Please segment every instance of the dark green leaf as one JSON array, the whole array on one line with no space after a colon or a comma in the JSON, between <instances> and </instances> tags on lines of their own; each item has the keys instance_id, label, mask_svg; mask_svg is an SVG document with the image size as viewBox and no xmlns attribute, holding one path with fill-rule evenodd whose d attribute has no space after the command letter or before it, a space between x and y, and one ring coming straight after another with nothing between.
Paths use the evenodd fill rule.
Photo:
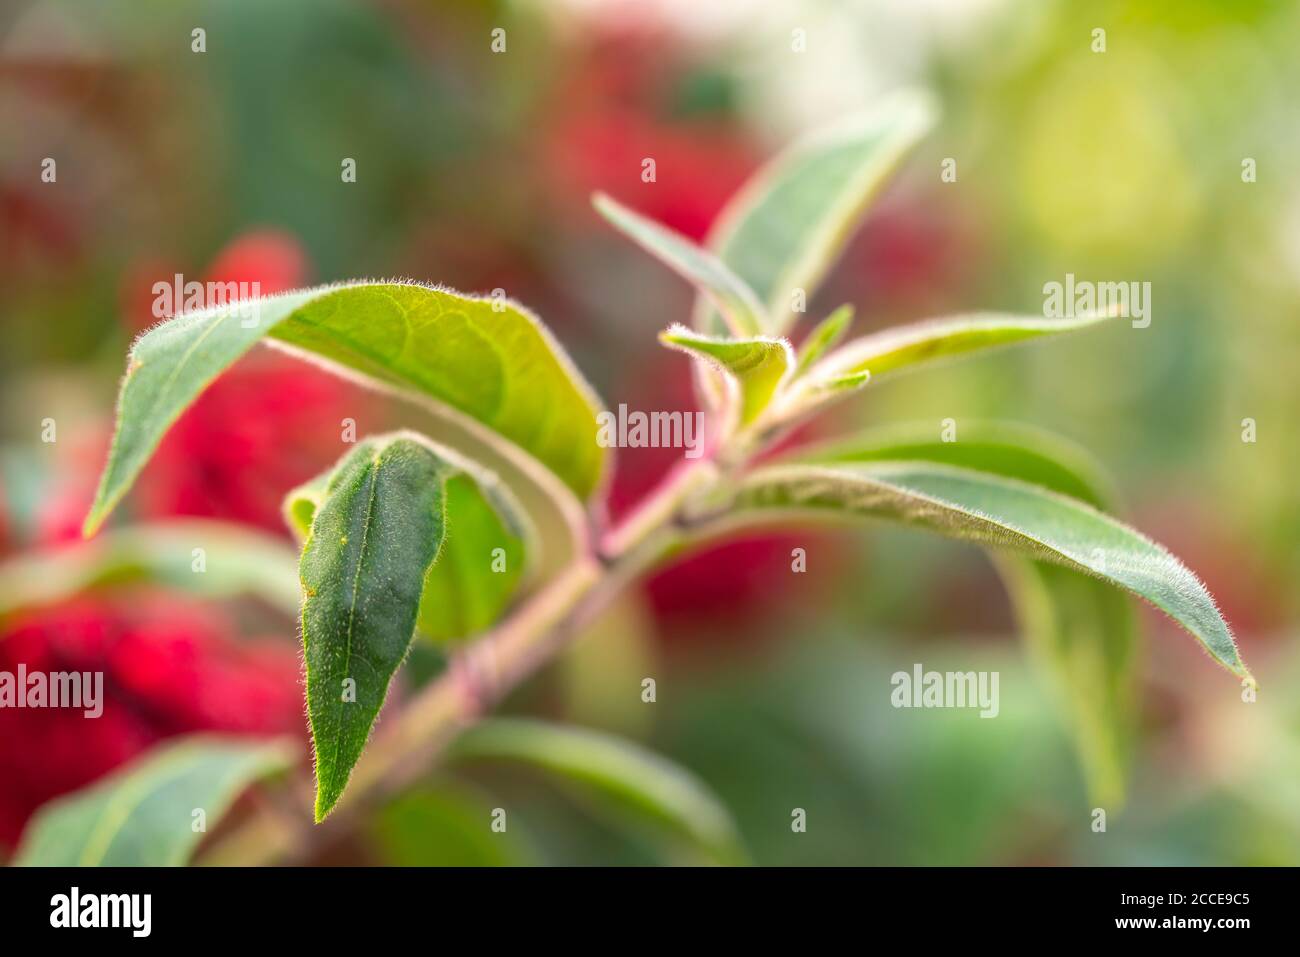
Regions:
<instances>
[{"instance_id":1,"label":"dark green leaf","mask_svg":"<svg viewBox=\"0 0 1300 957\"><path fill-rule=\"evenodd\" d=\"M443 544L447 464L425 445L408 436L363 442L343 460L328 483L324 499L315 512L300 564L304 594L302 625L307 674L307 701L316 756L316 820L323 819L340 797L387 694L391 678L404 659L414 633L425 578Z\"/></svg>"},{"instance_id":2,"label":"dark green leaf","mask_svg":"<svg viewBox=\"0 0 1300 957\"><path fill-rule=\"evenodd\" d=\"M518 590L535 556L535 529L512 495L482 468L465 464L450 450L438 448L438 454L448 465L445 483L447 533L441 552L425 578L417 624L421 634L438 641L468 639L494 623ZM305 539L318 506L323 499L332 470L291 492L284 504L286 519L299 537ZM454 466L465 470L452 475Z\"/></svg>"}]
</instances>

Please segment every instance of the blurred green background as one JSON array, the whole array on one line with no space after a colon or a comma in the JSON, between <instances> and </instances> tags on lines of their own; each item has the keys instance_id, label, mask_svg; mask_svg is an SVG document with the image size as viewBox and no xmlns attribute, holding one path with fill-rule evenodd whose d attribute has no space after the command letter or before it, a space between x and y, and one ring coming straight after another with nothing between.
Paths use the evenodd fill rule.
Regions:
<instances>
[{"instance_id":1,"label":"blurred green background","mask_svg":"<svg viewBox=\"0 0 1300 957\"><path fill-rule=\"evenodd\" d=\"M1000 417L1049 427L1092 450L1122 491L1122 516L1181 556L1216 595L1262 688L1255 704L1172 624L1143 610L1140 737L1128 806L1098 835L1056 700L1024 659L1001 584L980 550L885 527L765 537L717 550L633 593L572 652L518 694L509 709L623 733L693 770L732 810L754 861L783 864L1279 864L1300 862L1300 729L1297 573L1300 376L1300 3L993 0L851 3L329 0L13 3L0 14L0 481L5 555L69 541L101 462L123 353L149 316L150 286L173 275L261 278L265 286L399 275L482 293L500 287L541 314L611 407L692 408L687 360L656 347L655 333L690 313L690 290L596 220L586 197L598 188L698 239L756 165L795 135L905 85L933 89L944 118L882 198L808 312L856 303L856 333L974 307L1038 314L1046 281L1150 281L1154 322L983 358L875 387L837 414L837 426ZM320 850L321 862L656 862L681 859L670 846L527 772L465 766L437 773L385 811L366 832ZM131 505L135 519L197 514L276 529L278 496L337 455L337 414L355 414L366 429L402 419L402 409L277 367L253 367ZM936 670L999 670L1003 705L995 722L961 711L894 711L888 676L917 662ZM672 463L655 449L622 452L611 506L623 509ZM240 611L229 619L240 640L295 646L292 620ZM79 784L75 754L56 770L53 757L0 756L0 767ZM469 825L506 800L515 811L509 841L486 841ZM808 573L790 574L792 546L808 548ZM644 675L658 679L656 704L639 699ZM793 807L807 809L808 833L790 832ZM641 182L642 158L656 158L657 182ZM57 182L40 181L43 158L57 159ZM58 422L58 442L40 441L45 418ZM956 159L957 182L940 181L943 159ZM356 183L340 180L343 159L356 160ZM506 52L491 52L493 29L505 29ZM194 28L205 29L206 52L192 51Z\"/></svg>"}]
</instances>

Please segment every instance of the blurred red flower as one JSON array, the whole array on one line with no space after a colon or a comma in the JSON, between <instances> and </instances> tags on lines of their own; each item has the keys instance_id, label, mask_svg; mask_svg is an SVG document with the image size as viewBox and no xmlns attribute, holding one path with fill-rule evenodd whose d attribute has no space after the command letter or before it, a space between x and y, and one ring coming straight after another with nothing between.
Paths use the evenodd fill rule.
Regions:
<instances>
[{"instance_id":1,"label":"blurred red flower","mask_svg":"<svg viewBox=\"0 0 1300 957\"><path fill-rule=\"evenodd\" d=\"M567 191L570 207L584 210L589 193L602 189L636 210L698 242L704 239L718 213L755 167L754 154L735 133L696 124L668 125L631 112L613 110L602 115L575 115L557 127L551 153L555 179ZM654 161L654 182L642 180L643 164L648 159Z\"/></svg>"},{"instance_id":2,"label":"blurred red flower","mask_svg":"<svg viewBox=\"0 0 1300 957\"><path fill-rule=\"evenodd\" d=\"M20 662L29 672L103 672L102 715L89 719L80 708L2 708L0 715L0 845L14 846L32 812L46 801L86 785L169 736L204 730L256 735L305 734L297 648L285 641L230 640L233 628L220 611L150 590L105 597L83 597L52 608L27 611L10 620L0 634L0 670L16 674Z\"/></svg>"},{"instance_id":3,"label":"blurred red flower","mask_svg":"<svg viewBox=\"0 0 1300 957\"><path fill-rule=\"evenodd\" d=\"M561 190L561 210L588 210L588 197L593 190L603 190L648 216L693 239L702 241L720 210L757 165L757 152L741 124L724 109L683 110L683 78L696 77L696 65L685 61L680 38L649 23L606 26L588 46L572 55L573 68L558 86L546 130L549 180ZM644 161L654 160L654 181L646 181Z\"/></svg>"}]
</instances>

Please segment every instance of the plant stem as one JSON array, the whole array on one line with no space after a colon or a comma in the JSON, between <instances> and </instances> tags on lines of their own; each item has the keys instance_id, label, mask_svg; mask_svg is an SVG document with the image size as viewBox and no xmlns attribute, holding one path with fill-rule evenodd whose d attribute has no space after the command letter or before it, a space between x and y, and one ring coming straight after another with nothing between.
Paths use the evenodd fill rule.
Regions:
<instances>
[{"instance_id":1,"label":"plant stem","mask_svg":"<svg viewBox=\"0 0 1300 957\"><path fill-rule=\"evenodd\" d=\"M717 468L706 457L676 470L624 522L601 537L598 551L583 554L497 626L454 658L444 674L424 688L377 737L358 763L341 804L322 829L334 835L374 800L397 791L424 773L435 755L460 731L483 716L507 694L565 648L631 581L668 555L683 539L675 523L685 502L717 481ZM255 836L277 830L264 808L259 808L241 827L205 852L198 863L273 863L302 857L317 839L314 831L301 829L308 837L278 835L279 840L258 840ZM311 783L302 781L295 788L303 808L311 806Z\"/></svg>"}]
</instances>

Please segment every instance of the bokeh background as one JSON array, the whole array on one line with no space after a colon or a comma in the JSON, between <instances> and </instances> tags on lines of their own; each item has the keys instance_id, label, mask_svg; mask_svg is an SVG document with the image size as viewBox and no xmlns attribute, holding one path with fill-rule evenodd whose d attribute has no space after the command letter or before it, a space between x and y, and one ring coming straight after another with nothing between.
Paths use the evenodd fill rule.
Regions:
<instances>
[{"instance_id":1,"label":"bokeh background","mask_svg":"<svg viewBox=\"0 0 1300 957\"><path fill-rule=\"evenodd\" d=\"M151 322L152 283L171 278L259 281L264 292L344 278L404 276L483 293L500 287L541 314L611 406L693 409L687 360L655 345L656 331L689 315L689 288L599 222L587 199L598 188L698 240L745 177L791 137L906 85L933 89L944 117L882 198L808 312L856 303L856 332L972 307L1039 313L1044 282L1065 278L1151 281L1154 323L1140 334L1122 329L992 356L871 388L826 426L997 417L1047 426L1093 450L1123 494L1122 516L1179 554L1215 593L1263 690L1255 704L1174 625L1143 610L1139 739L1128 805L1100 835L1051 689L1027 663L999 579L980 550L884 527L760 536L706 552L633 591L568 654L509 701L508 709L621 733L692 769L733 811L753 861L773 864L1300 863L1297 416L1300 406L1300 4L1267 0L1067 3L1062 0L887 0L849 3L349 0L10 1L0 15L0 557L73 554L110 433L113 398L130 338ZM0 711L0 856L43 801L85 785L172 735L203 729L305 737L295 620L271 601L190 594L135 574L46 597L11 576L0 609L0 664L106 670L110 705L98 722L55 711ZM289 543L278 512L282 493L339 457L339 420L354 416L363 432L410 420L406 411L279 354L257 352L225 375L178 424L115 523L217 518ZM644 863L680 860L672 846L532 773L488 766L433 773L355 833L318 848L319 863ZM1001 715L891 709L889 675L913 666L1001 672ZM623 510L672 464L671 451L622 451L610 507ZM509 838L480 826L503 800L513 808ZM432 652L401 676L408 689L438 669ZM657 676L658 702L641 703L642 676ZM808 573L790 573L793 546L808 549ZM791 833L792 807L808 810L808 833ZM40 181L43 158L57 158L57 183ZM943 158L957 159L957 183L940 182ZM657 182L640 181L642 158L656 158ZM341 183L342 158L356 159L357 182ZM490 52L495 27L506 29L507 52ZM208 50L191 52L191 29L202 26ZM1242 442L1242 419L1256 420L1257 442ZM1106 53L1092 52L1093 29L1106 29ZM1243 159L1255 160L1258 181L1242 182ZM792 51L793 30L806 30L807 52Z\"/></svg>"}]
</instances>

